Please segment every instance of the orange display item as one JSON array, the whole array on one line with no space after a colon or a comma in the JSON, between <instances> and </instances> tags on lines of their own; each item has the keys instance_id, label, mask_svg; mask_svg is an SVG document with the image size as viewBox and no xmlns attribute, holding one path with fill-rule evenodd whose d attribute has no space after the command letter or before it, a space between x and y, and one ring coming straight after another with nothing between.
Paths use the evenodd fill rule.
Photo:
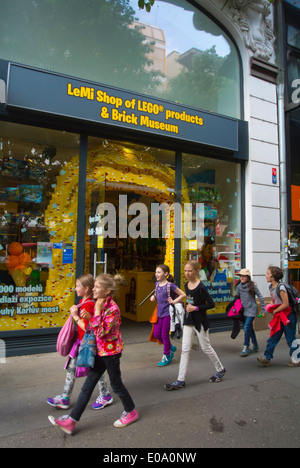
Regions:
<instances>
[{"instance_id":1,"label":"orange display item","mask_svg":"<svg viewBox=\"0 0 300 468\"><path fill-rule=\"evenodd\" d=\"M20 255L23 251L23 247L21 243L17 242L13 242L9 245L8 250L9 254L14 255Z\"/></svg>"},{"instance_id":2,"label":"orange display item","mask_svg":"<svg viewBox=\"0 0 300 468\"><path fill-rule=\"evenodd\" d=\"M31 262L31 257L28 253L24 252L19 255L19 264L23 265L23 267L24 267L28 266Z\"/></svg>"},{"instance_id":3,"label":"orange display item","mask_svg":"<svg viewBox=\"0 0 300 468\"><path fill-rule=\"evenodd\" d=\"M13 270L14 269L18 266L19 262L19 257L15 255L11 255L7 257L6 256L5 263L6 265L9 270Z\"/></svg>"}]
</instances>

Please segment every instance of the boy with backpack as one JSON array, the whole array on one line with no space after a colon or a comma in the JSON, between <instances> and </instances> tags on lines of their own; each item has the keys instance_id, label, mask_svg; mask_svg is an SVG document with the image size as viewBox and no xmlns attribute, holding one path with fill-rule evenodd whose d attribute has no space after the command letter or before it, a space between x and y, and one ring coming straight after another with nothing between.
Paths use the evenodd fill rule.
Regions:
<instances>
[{"instance_id":1,"label":"boy with backpack","mask_svg":"<svg viewBox=\"0 0 300 468\"><path fill-rule=\"evenodd\" d=\"M268 367L270 366L274 351L284 332L287 343L290 349L290 354L291 360L288 364L289 367L300 367L300 352L298 340L296 339L297 311L297 296L300 297L296 290L294 291L293 287L280 281L283 277L283 272L279 267L270 266L267 271L266 276L267 283L270 283L269 287L272 304L279 306L272 310L274 317L278 314L286 313L286 320L280 322L275 333L271 333L271 335L267 342L267 346L264 354L265 358L259 357L257 359L263 366Z\"/></svg>"}]
</instances>

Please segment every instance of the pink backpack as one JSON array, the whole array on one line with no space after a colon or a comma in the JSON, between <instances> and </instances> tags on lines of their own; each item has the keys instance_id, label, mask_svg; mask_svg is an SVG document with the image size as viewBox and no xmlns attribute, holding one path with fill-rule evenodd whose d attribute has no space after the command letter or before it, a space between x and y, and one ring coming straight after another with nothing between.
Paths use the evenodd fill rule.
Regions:
<instances>
[{"instance_id":1,"label":"pink backpack","mask_svg":"<svg viewBox=\"0 0 300 468\"><path fill-rule=\"evenodd\" d=\"M56 348L58 353L62 356L68 356L71 350L73 344L75 340L77 331L73 320L73 316L71 314L60 331L57 340Z\"/></svg>"},{"instance_id":2,"label":"pink backpack","mask_svg":"<svg viewBox=\"0 0 300 468\"><path fill-rule=\"evenodd\" d=\"M241 299L236 299L231 307L228 312L228 317L234 317L240 315L242 315L244 309L242 304Z\"/></svg>"}]
</instances>

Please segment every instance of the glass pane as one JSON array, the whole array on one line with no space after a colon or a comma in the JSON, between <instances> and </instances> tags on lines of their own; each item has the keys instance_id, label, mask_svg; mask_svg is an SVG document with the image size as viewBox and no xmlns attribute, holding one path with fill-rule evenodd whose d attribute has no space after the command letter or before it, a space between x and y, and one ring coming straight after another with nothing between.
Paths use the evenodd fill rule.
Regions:
<instances>
[{"instance_id":1,"label":"glass pane","mask_svg":"<svg viewBox=\"0 0 300 468\"><path fill-rule=\"evenodd\" d=\"M299 103L299 98L300 94L299 87L300 65L300 54L298 57L293 53L289 53L287 59L287 80L288 98L289 102Z\"/></svg>"},{"instance_id":2,"label":"glass pane","mask_svg":"<svg viewBox=\"0 0 300 468\"><path fill-rule=\"evenodd\" d=\"M74 280L76 261L77 199L79 149L79 135L8 123L0 122L0 131L1 196L0 205L0 285L1 293L0 316L0 331L54 327L63 326L70 307L74 302Z\"/></svg>"},{"instance_id":3,"label":"glass pane","mask_svg":"<svg viewBox=\"0 0 300 468\"><path fill-rule=\"evenodd\" d=\"M299 156L300 138L300 109L297 109L289 112L289 125L290 147L291 169L290 168L291 178L291 184L293 185L300 186L300 160Z\"/></svg>"},{"instance_id":4,"label":"glass pane","mask_svg":"<svg viewBox=\"0 0 300 468\"><path fill-rule=\"evenodd\" d=\"M169 224L164 224L158 207L164 203L168 206L174 202L175 182L175 157L174 152L122 142L90 137L88 141L88 154L86 196L87 217L85 251L85 273L99 274L104 268L104 264L95 262L106 262L105 267L109 274L120 273L127 281L128 287L121 287L117 299L123 317L138 321L148 321L154 307L149 300L139 307L140 302L154 289L153 275L157 264L167 263L172 271L174 266L174 236L167 228Z\"/></svg>"},{"instance_id":5,"label":"glass pane","mask_svg":"<svg viewBox=\"0 0 300 468\"><path fill-rule=\"evenodd\" d=\"M105 214L106 186L107 175L105 167L95 175L93 170L91 174L91 165L93 165L93 158L89 157L88 160L88 166L86 182L86 205L88 217L86 228L85 257L85 269L95 277L99 274L108 272L107 269L108 264L107 253L104 249L104 227L101 222L101 217ZM112 230L110 231L110 235L114 238ZM116 220L114 218L113 223L115 227ZM104 207L102 212L101 209L102 205Z\"/></svg>"},{"instance_id":6,"label":"glass pane","mask_svg":"<svg viewBox=\"0 0 300 468\"><path fill-rule=\"evenodd\" d=\"M138 9L138 0L91 0L87 3L83 0L77 0L75 9L73 0L57 0L34 2L30 0L0 0L0 57L28 65L130 90L178 102L182 104L240 118L240 89L239 60L236 48L228 36L211 20L202 12L185 0L175 0L166 2L156 1L150 13Z\"/></svg>"},{"instance_id":7,"label":"glass pane","mask_svg":"<svg viewBox=\"0 0 300 468\"><path fill-rule=\"evenodd\" d=\"M234 281L236 272L240 270L241 249L240 198L240 168L238 164L191 155L183 154L183 168L185 192L185 198L191 205L191 220L186 218L184 236L182 243L182 251L185 251L185 258L198 260L200 264L200 278L207 287L215 302L215 309L209 314L225 313L226 305L233 299L234 291Z\"/></svg>"},{"instance_id":8,"label":"glass pane","mask_svg":"<svg viewBox=\"0 0 300 468\"><path fill-rule=\"evenodd\" d=\"M292 285L299 291L300 285L300 226L289 226L289 280ZM299 205L299 197L298 199L298 207Z\"/></svg>"},{"instance_id":9,"label":"glass pane","mask_svg":"<svg viewBox=\"0 0 300 468\"><path fill-rule=\"evenodd\" d=\"M300 28L298 27L299 28L289 25L288 24L287 30L287 34L288 40L287 38L288 44L289 44L299 49L300 49Z\"/></svg>"},{"instance_id":10,"label":"glass pane","mask_svg":"<svg viewBox=\"0 0 300 468\"><path fill-rule=\"evenodd\" d=\"M240 91L239 60L235 46L226 34L210 19L202 12L184 0L174 0L170 2L155 2L150 15L143 10L136 11L137 25L142 25L141 33L143 33L148 43L153 39L153 31L160 31L164 39L159 42L154 38L152 45L154 54L163 48L165 52L165 60L160 69L162 74L160 94L163 98L190 106L236 117L240 117ZM157 64L155 56L153 64ZM134 0L130 3L133 7Z\"/></svg>"}]
</instances>

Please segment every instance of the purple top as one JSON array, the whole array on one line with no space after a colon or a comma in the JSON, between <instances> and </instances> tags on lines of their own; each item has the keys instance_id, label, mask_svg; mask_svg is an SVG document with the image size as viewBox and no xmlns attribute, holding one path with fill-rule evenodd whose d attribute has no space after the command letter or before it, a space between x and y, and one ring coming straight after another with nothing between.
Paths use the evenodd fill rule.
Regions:
<instances>
[{"instance_id":1,"label":"purple top","mask_svg":"<svg viewBox=\"0 0 300 468\"><path fill-rule=\"evenodd\" d=\"M158 282L157 284L156 282L156 289L155 294L157 301L157 315L160 319L164 317L169 316L169 308L168 295L167 284L163 286L159 286ZM174 299L178 296L173 292L177 289L177 286L173 283L169 283L170 285L170 294L173 300Z\"/></svg>"}]
</instances>

